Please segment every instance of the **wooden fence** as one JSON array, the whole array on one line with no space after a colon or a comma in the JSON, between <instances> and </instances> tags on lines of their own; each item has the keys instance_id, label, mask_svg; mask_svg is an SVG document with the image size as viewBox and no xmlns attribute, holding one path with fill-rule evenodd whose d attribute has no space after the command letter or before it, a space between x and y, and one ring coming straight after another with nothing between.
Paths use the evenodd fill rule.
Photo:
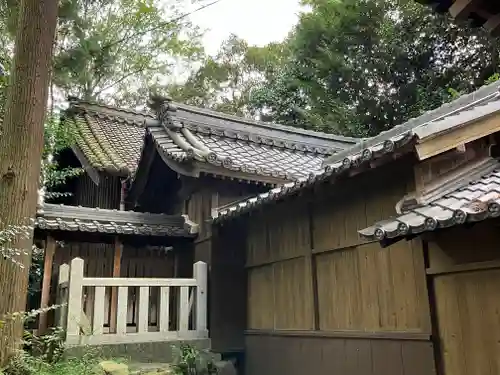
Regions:
<instances>
[{"instance_id":1,"label":"wooden fence","mask_svg":"<svg viewBox=\"0 0 500 375\"><path fill-rule=\"evenodd\" d=\"M163 279L151 278L100 278L84 277L84 260L75 257L70 265L64 264L60 266L58 286L58 303L66 303L65 307L59 311L57 319L60 326L66 329L66 341L68 345L101 345L183 340L208 338L207 321L207 264L199 261L193 265L193 278L167 278ZM130 307L129 291L133 288L139 290L137 320L133 327L127 324ZM93 297L92 312L85 308L85 290L90 290ZM152 304L158 306L157 318L152 326L150 313ZM151 298L150 291L154 288L159 290L155 298ZM115 321L115 326L111 330L105 321ZM178 319L172 325L172 316ZM116 293L115 299L108 297Z\"/></svg>"}]
</instances>

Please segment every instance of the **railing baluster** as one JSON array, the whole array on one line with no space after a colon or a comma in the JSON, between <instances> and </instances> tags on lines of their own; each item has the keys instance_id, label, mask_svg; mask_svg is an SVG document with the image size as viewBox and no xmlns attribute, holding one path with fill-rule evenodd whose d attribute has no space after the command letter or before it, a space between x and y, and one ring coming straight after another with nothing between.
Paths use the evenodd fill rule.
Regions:
<instances>
[{"instance_id":1,"label":"railing baluster","mask_svg":"<svg viewBox=\"0 0 500 375\"><path fill-rule=\"evenodd\" d=\"M66 319L63 312L61 319L67 326L67 338L66 342L69 346L86 344L91 345L124 344L140 341L145 342L152 342L176 339L183 340L189 338L208 338L207 321L207 264L200 262L196 263L193 268L193 278L125 278L83 277L84 261L75 257L68 270L62 267L61 277L59 281L59 292L68 282L68 310ZM137 304L137 332L127 334L127 317L129 310L129 288L138 289L139 294ZM112 319L116 318L116 331L103 334L109 330L103 328L108 318L108 311L113 310L108 304L109 297L106 292L112 287L117 287L116 314ZM90 323L83 312L82 296L84 287L90 288L94 295L92 319ZM170 323L171 287L179 288L179 295L175 297L177 329L172 333ZM149 332L149 325L152 296L157 304L156 321L159 328L157 332ZM159 304L156 293L152 294L150 287L158 288L159 292ZM81 335L82 330L85 335L84 339Z\"/></svg>"},{"instance_id":2,"label":"railing baluster","mask_svg":"<svg viewBox=\"0 0 500 375\"><path fill-rule=\"evenodd\" d=\"M83 258L74 258L71 262L70 268L68 300L67 319L67 342L71 344L79 343L80 337L80 324L82 313L82 306L84 264Z\"/></svg>"},{"instance_id":3,"label":"railing baluster","mask_svg":"<svg viewBox=\"0 0 500 375\"><path fill-rule=\"evenodd\" d=\"M188 331L189 327L189 287L183 287L180 287L179 310L179 325L178 330L182 332Z\"/></svg>"},{"instance_id":4,"label":"railing baluster","mask_svg":"<svg viewBox=\"0 0 500 375\"><path fill-rule=\"evenodd\" d=\"M170 287L160 287L160 296L159 319L159 328L160 332L169 332L170 300Z\"/></svg>"},{"instance_id":5,"label":"railing baluster","mask_svg":"<svg viewBox=\"0 0 500 375\"><path fill-rule=\"evenodd\" d=\"M139 294L139 313L137 326L138 328L138 333L144 333L148 332L149 308L149 287L140 287Z\"/></svg>"},{"instance_id":6,"label":"railing baluster","mask_svg":"<svg viewBox=\"0 0 500 375\"><path fill-rule=\"evenodd\" d=\"M207 264L203 262L198 262L194 264L193 271L193 275L197 282L196 293L196 309L195 330L205 332L207 331L207 312L208 308L207 303L207 285L208 281L207 268Z\"/></svg>"},{"instance_id":7,"label":"railing baluster","mask_svg":"<svg viewBox=\"0 0 500 375\"><path fill-rule=\"evenodd\" d=\"M122 335L126 334L127 326L127 315L128 289L127 285L118 287L117 310L117 326L116 330L118 335Z\"/></svg>"},{"instance_id":8,"label":"railing baluster","mask_svg":"<svg viewBox=\"0 0 500 375\"><path fill-rule=\"evenodd\" d=\"M93 312L92 335L98 335L103 334L104 319L105 297L105 287L95 287L94 302Z\"/></svg>"}]
</instances>

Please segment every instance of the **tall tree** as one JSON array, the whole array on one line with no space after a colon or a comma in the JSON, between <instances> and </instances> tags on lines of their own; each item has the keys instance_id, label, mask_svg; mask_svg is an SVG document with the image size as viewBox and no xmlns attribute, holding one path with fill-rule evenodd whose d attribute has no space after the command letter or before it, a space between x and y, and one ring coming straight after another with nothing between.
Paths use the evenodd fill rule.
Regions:
<instances>
[{"instance_id":1,"label":"tall tree","mask_svg":"<svg viewBox=\"0 0 500 375\"><path fill-rule=\"evenodd\" d=\"M168 86L168 93L174 100L227 113L243 116L253 116L253 109L249 105L252 91L266 82L268 75L272 74L286 57L287 51L285 44L273 43L263 47L252 46L235 35L231 35L228 39L223 42L216 56L206 56L203 60L201 66L192 73L185 82Z\"/></svg>"},{"instance_id":2,"label":"tall tree","mask_svg":"<svg viewBox=\"0 0 500 375\"><path fill-rule=\"evenodd\" d=\"M180 66L198 57L202 50L200 42L200 31L183 16L187 11L188 0L99 0L93 1L71 0L66 10L60 10L60 21L57 35L58 41L55 53L54 84L66 94L89 100L98 100L112 105L129 106L144 105L148 94L149 86L173 77Z\"/></svg>"},{"instance_id":3,"label":"tall tree","mask_svg":"<svg viewBox=\"0 0 500 375\"><path fill-rule=\"evenodd\" d=\"M467 25L457 24L447 16L440 15L412 0L305 0L310 11L303 13L289 41L292 57L284 70L253 96L254 106L263 109L267 109L273 119L294 125L307 124L317 129L353 135L372 135L392 127L439 105L450 98L449 89L465 92L474 90L499 69L500 41L489 36L481 29L473 30Z\"/></svg>"},{"instance_id":4,"label":"tall tree","mask_svg":"<svg viewBox=\"0 0 500 375\"><path fill-rule=\"evenodd\" d=\"M149 86L160 84L174 80L182 66L187 68L191 61L200 59L202 51L200 39L201 33L199 29L191 24L187 16L194 3L199 10L207 0L65 0L60 2L54 56L53 80L55 97L60 100L70 95L93 101L97 100L111 105L130 106L143 105L148 95ZM16 0L0 0L0 28L3 22L11 33L15 32L17 23L13 21L17 13ZM0 44L4 35L9 36L5 32L0 37ZM0 95L2 85L0 81ZM0 51L0 55L6 51Z\"/></svg>"},{"instance_id":5,"label":"tall tree","mask_svg":"<svg viewBox=\"0 0 500 375\"><path fill-rule=\"evenodd\" d=\"M42 151L44 143L44 129L43 125L47 101L52 52L57 20L58 0L21 0L12 69L0 139L0 230L4 230L9 226L23 227L30 224L28 220L33 217L36 211L37 196L40 179ZM0 258L0 317L25 309L32 236L32 230L27 233L19 233L0 245L20 250L15 263L6 258ZM22 322L14 319L6 321L0 330L0 367L3 367L22 335Z\"/></svg>"}]
</instances>

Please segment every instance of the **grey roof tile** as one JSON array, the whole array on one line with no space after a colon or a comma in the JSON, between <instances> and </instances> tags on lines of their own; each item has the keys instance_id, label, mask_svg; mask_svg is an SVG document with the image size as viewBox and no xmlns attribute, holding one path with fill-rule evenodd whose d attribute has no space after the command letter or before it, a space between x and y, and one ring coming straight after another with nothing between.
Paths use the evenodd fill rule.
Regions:
<instances>
[{"instance_id":1,"label":"grey roof tile","mask_svg":"<svg viewBox=\"0 0 500 375\"><path fill-rule=\"evenodd\" d=\"M76 206L70 206L50 204L45 203L38 211L35 221L35 225L38 229L45 230L77 231L84 232L97 232L102 233L156 236L189 237L194 237L198 232L198 225L190 221L188 217L183 215L175 216L160 214L145 213L130 211L124 211Z\"/></svg>"},{"instance_id":2,"label":"grey roof tile","mask_svg":"<svg viewBox=\"0 0 500 375\"><path fill-rule=\"evenodd\" d=\"M401 215L377 223L359 231L360 236L368 240L382 240L417 234L427 231L433 231L437 229L450 227L468 222L475 222L500 216L500 162L494 159L489 159L481 169L484 174L471 182L464 185L457 186L456 190L438 197L426 205L412 209Z\"/></svg>"},{"instance_id":3,"label":"grey roof tile","mask_svg":"<svg viewBox=\"0 0 500 375\"><path fill-rule=\"evenodd\" d=\"M405 147L414 140L419 139L419 134L423 137L429 137L441 132L463 125L500 111L500 80L491 84L487 85L472 93L464 95L453 101L397 126L374 137L361 140L355 145L344 150L340 151L325 159L320 169L310 172L308 179L302 178L295 183L282 185L279 190L261 194L257 197L221 207L213 212L214 222L220 222L252 210L263 204L294 194L319 182L328 179L334 175L353 169L391 153L399 152L403 150L412 151L412 149Z\"/></svg>"},{"instance_id":4,"label":"grey roof tile","mask_svg":"<svg viewBox=\"0 0 500 375\"><path fill-rule=\"evenodd\" d=\"M121 109L80 101L74 99L66 117L76 125L76 144L91 166L99 170L131 174L135 172L140 158L146 132L153 137L159 151L169 158L179 162L188 162L195 160L219 166L223 175L223 169L238 170L252 174L277 177L287 181L308 175L308 173L319 168L325 157L356 143L357 139L245 119L185 105L175 103L175 109L169 111L170 120L175 126L167 130L151 113Z\"/></svg>"}]
</instances>

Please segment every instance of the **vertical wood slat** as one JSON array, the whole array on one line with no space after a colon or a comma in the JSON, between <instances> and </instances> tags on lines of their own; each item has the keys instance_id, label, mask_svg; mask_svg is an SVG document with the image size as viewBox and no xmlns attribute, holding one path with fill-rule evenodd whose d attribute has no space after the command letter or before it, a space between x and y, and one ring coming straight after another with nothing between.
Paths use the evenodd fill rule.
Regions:
<instances>
[{"instance_id":1,"label":"vertical wood slat","mask_svg":"<svg viewBox=\"0 0 500 375\"><path fill-rule=\"evenodd\" d=\"M121 242L117 236L115 240L112 277L120 277L121 271L121 263L123 250L123 246ZM111 288L110 316L110 332L116 332L117 305L117 293L116 288Z\"/></svg>"},{"instance_id":2,"label":"vertical wood slat","mask_svg":"<svg viewBox=\"0 0 500 375\"><path fill-rule=\"evenodd\" d=\"M170 287L160 287L160 301L159 324L159 328L160 332L169 332L169 326L170 304L169 306L170 298Z\"/></svg>"},{"instance_id":3,"label":"vertical wood slat","mask_svg":"<svg viewBox=\"0 0 500 375\"><path fill-rule=\"evenodd\" d=\"M44 265L42 285L41 296L40 308L48 308L50 295L50 290L52 275L52 268L54 256L56 248L56 242L54 238L49 235L46 240L45 249ZM45 332L47 328L47 312L41 312L39 319L39 335Z\"/></svg>"},{"instance_id":4,"label":"vertical wood slat","mask_svg":"<svg viewBox=\"0 0 500 375\"><path fill-rule=\"evenodd\" d=\"M180 287L179 310L179 322L178 331L187 331L189 327L189 287Z\"/></svg>"},{"instance_id":5,"label":"vertical wood slat","mask_svg":"<svg viewBox=\"0 0 500 375\"><path fill-rule=\"evenodd\" d=\"M84 261L80 258L74 258L71 262L70 270L69 285L68 310L67 311L67 336L79 336L83 304L82 305L83 289Z\"/></svg>"},{"instance_id":6,"label":"vertical wood slat","mask_svg":"<svg viewBox=\"0 0 500 375\"><path fill-rule=\"evenodd\" d=\"M116 326L116 333L120 335L121 334L126 334L127 323L127 319L128 287L118 287L117 307Z\"/></svg>"},{"instance_id":7,"label":"vertical wood slat","mask_svg":"<svg viewBox=\"0 0 500 375\"><path fill-rule=\"evenodd\" d=\"M149 308L149 291L150 291L149 287L139 287L139 313L137 325L138 329L138 333L144 333L148 332Z\"/></svg>"},{"instance_id":8,"label":"vertical wood slat","mask_svg":"<svg viewBox=\"0 0 500 375\"><path fill-rule=\"evenodd\" d=\"M208 280L207 271L207 264L203 262L196 262L193 267L193 275L197 282L196 291L196 309L195 330L207 330L207 284ZM190 307L188 311L191 311Z\"/></svg>"},{"instance_id":9,"label":"vertical wood slat","mask_svg":"<svg viewBox=\"0 0 500 375\"><path fill-rule=\"evenodd\" d=\"M105 300L106 292L105 287L95 287L94 301L93 316L92 333L95 335L103 334L103 330L105 315L104 316L105 310Z\"/></svg>"},{"instance_id":10,"label":"vertical wood slat","mask_svg":"<svg viewBox=\"0 0 500 375\"><path fill-rule=\"evenodd\" d=\"M67 306L69 295L69 286L70 266L64 262L59 268L59 275L57 288L56 305L64 305L55 311L56 315L55 320L57 326L61 327L66 331L67 315Z\"/></svg>"}]
</instances>

